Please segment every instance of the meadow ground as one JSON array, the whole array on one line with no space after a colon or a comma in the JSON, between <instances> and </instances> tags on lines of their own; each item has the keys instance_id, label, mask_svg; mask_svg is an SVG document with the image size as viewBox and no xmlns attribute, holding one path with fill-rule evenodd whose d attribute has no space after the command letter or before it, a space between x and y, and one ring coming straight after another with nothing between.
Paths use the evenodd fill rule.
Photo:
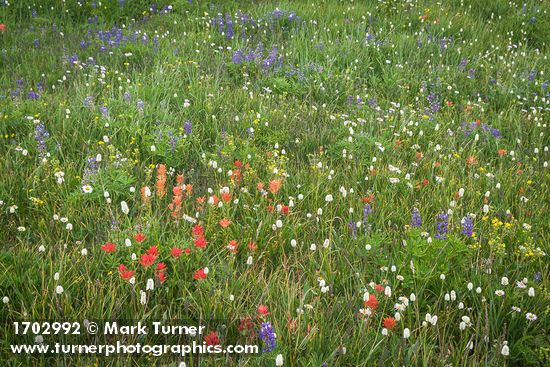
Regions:
<instances>
[{"instance_id":1,"label":"meadow ground","mask_svg":"<svg viewBox=\"0 0 550 367\"><path fill-rule=\"evenodd\" d=\"M218 1L0 0L0 280L0 358L3 366L186 366L545 366L550 358L548 244L550 240L549 81L550 3L542 0L380 1ZM170 352L98 356L75 353L15 354L9 345L100 344L182 344L192 339L203 345L259 345L260 353L179 356ZM103 325L114 320L121 324L206 325L206 333L195 338L171 335L105 335ZM72 335L72 324L45 324L53 322L75 322L82 334ZM87 332L94 321L100 328L95 337ZM37 322L23 332L24 322Z\"/></svg>"}]
</instances>

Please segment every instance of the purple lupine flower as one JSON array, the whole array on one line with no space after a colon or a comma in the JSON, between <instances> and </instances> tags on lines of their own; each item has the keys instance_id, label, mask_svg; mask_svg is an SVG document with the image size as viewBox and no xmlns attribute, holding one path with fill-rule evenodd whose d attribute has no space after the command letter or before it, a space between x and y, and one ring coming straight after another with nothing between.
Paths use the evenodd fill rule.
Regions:
<instances>
[{"instance_id":1,"label":"purple lupine flower","mask_svg":"<svg viewBox=\"0 0 550 367\"><path fill-rule=\"evenodd\" d=\"M256 59L256 55L254 51L252 50L250 50L245 57L245 61L248 62L255 61Z\"/></svg>"},{"instance_id":2,"label":"purple lupine flower","mask_svg":"<svg viewBox=\"0 0 550 367\"><path fill-rule=\"evenodd\" d=\"M427 27L427 36L428 36L427 38L429 42L432 42L434 37L433 36L432 32L431 31L431 27L429 24Z\"/></svg>"},{"instance_id":3,"label":"purple lupine flower","mask_svg":"<svg viewBox=\"0 0 550 367\"><path fill-rule=\"evenodd\" d=\"M109 118L109 112L108 107L104 106L100 106L102 107L99 107L99 109L104 119L105 118Z\"/></svg>"},{"instance_id":4,"label":"purple lupine flower","mask_svg":"<svg viewBox=\"0 0 550 367\"><path fill-rule=\"evenodd\" d=\"M294 21L298 22L300 19L301 18L297 16L295 12L291 12L287 17L287 18L290 22L294 22Z\"/></svg>"},{"instance_id":5,"label":"purple lupine flower","mask_svg":"<svg viewBox=\"0 0 550 367\"><path fill-rule=\"evenodd\" d=\"M139 111L143 111L144 109L144 103L141 99L136 102L136 107Z\"/></svg>"},{"instance_id":6,"label":"purple lupine flower","mask_svg":"<svg viewBox=\"0 0 550 367\"><path fill-rule=\"evenodd\" d=\"M233 53L232 59L233 63L238 65L242 63L244 59L244 54L242 50L240 49L239 49Z\"/></svg>"},{"instance_id":7,"label":"purple lupine flower","mask_svg":"<svg viewBox=\"0 0 550 367\"><path fill-rule=\"evenodd\" d=\"M420 228L422 224L422 220L421 215L418 209L417 208L413 208L412 210L411 227L416 228Z\"/></svg>"},{"instance_id":8,"label":"purple lupine flower","mask_svg":"<svg viewBox=\"0 0 550 367\"><path fill-rule=\"evenodd\" d=\"M233 24L232 18L231 18L230 14L226 14L225 30L226 38L229 39L233 39L234 35Z\"/></svg>"},{"instance_id":9,"label":"purple lupine flower","mask_svg":"<svg viewBox=\"0 0 550 367\"><path fill-rule=\"evenodd\" d=\"M163 14L167 14L171 12L173 8L172 5L166 5L162 8L161 13Z\"/></svg>"},{"instance_id":10,"label":"purple lupine flower","mask_svg":"<svg viewBox=\"0 0 550 367\"><path fill-rule=\"evenodd\" d=\"M93 101L93 96L87 96L84 100L83 102L85 107L90 107L92 105Z\"/></svg>"},{"instance_id":11,"label":"purple lupine flower","mask_svg":"<svg viewBox=\"0 0 550 367\"><path fill-rule=\"evenodd\" d=\"M442 239L442 240L447 238L448 226L448 214L443 212L442 212L438 215L437 232L435 236L435 238Z\"/></svg>"},{"instance_id":12,"label":"purple lupine flower","mask_svg":"<svg viewBox=\"0 0 550 367\"><path fill-rule=\"evenodd\" d=\"M464 71L468 63L468 59L464 58L465 59L462 59L459 65L459 69L461 72Z\"/></svg>"},{"instance_id":13,"label":"purple lupine flower","mask_svg":"<svg viewBox=\"0 0 550 367\"><path fill-rule=\"evenodd\" d=\"M438 112L440 108L439 100L438 96L432 93L430 93L427 97L428 102L430 103L430 107L431 113L435 113L434 114Z\"/></svg>"},{"instance_id":14,"label":"purple lupine flower","mask_svg":"<svg viewBox=\"0 0 550 367\"><path fill-rule=\"evenodd\" d=\"M241 24L247 24L245 23L249 20L249 16L246 14L242 13L241 9L237 10L237 20L240 20Z\"/></svg>"},{"instance_id":15,"label":"purple lupine flower","mask_svg":"<svg viewBox=\"0 0 550 367\"><path fill-rule=\"evenodd\" d=\"M259 331L258 336L264 343L266 345L261 349L265 352L269 352L273 351L276 347L276 335L274 330L272 326L269 322L265 322L261 324L261 327Z\"/></svg>"},{"instance_id":16,"label":"purple lupine flower","mask_svg":"<svg viewBox=\"0 0 550 367\"><path fill-rule=\"evenodd\" d=\"M366 203L363 209L363 218L362 223L365 224L367 220L369 214L370 215L373 211L370 204Z\"/></svg>"},{"instance_id":17,"label":"purple lupine flower","mask_svg":"<svg viewBox=\"0 0 550 367\"><path fill-rule=\"evenodd\" d=\"M83 179L83 183L87 183L91 181L93 181L93 175L98 172L99 168L98 161L97 163L96 157L92 157L87 159L87 165L84 170Z\"/></svg>"},{"instance_id":18,"label":"purple lupine flower","mask_svg":"<svg viewBox=\"0 0 550 367\"><path fill-rule=\"evenodd\" d=\"M168 137L169 135L168 143L170 147L171 151L171 154L174 155L177 145L178 141L179 143L180 138L172 134L172 132L169 132Z\"/></svg>"},{"instance_id":19,"label":"purple lupine flower","mask_svg":"<svg viewBox=\"0 0 550 367\"><path fill-rule=\"evenodd\" d=\"M461 233L469 237L472 237L473 233L474 226L473 217L469 214L463 218L461 222L463 228Z\"/></svg>"},{"instance_id":20,"label":"purple lupine flower","mask_svg":"<svg viewBox=\"0 0 550 367\"><path fill-rule=\"evenodd\" d=\"M449 47L447 46L451 43L451 39L443 37L440 41L440 51L443 51Z\"/></svg>"},{"instance_id":21,"label":"purple lupine flower","mask_svg":"<svg viewBox=\"0 0 550 367\"><path fill-rule=\"evenodd\" d=\"M123 98L125 102L129 103L131 101L132 97L130 93L129 92L126 92L123 94Z\"/></svg>"},{"instance_id":22,"label":"purple lupine flower","mask_svg":"<svg viewBox=\"0 0 550 367\"><path fill-rule=\"evenodd\" d=\"M476 70L473 68L471 68L468 73L468 78L473 79L475 76Z\"/></svg>"},{"instance_id":23,"label":"purple lupine flower","mask_svg":"<svg viewBox=\"0 0 550 367\"><path fill-rule=\"evenodd\" d=\"M218 30L219 33L223 33L224 29L224 22L222 17L221 14L217 14L219 15L214 19L212 19L212 23L214 26L214 23L217 24Z\"/></svg>"},{"instance_id":24,"label":"purple lupine flower","mask_svg":"<svg viewBox=\"0 0 550 367\"><path fill-rule=\"evenodd\" d=\"M35 39L33 42L33 45L35 48L39 48L40 44L40 43L39 39Z\"/></svg>"},{"instance_id":25,"label":"purple lupine flower","mask_svg":"<svg viewBox=\"0 0 550 367\"><path fill-rule=\"evenodd\" d=\"M536 272L534 275L534 281L536 282L540 282L542 278L542 276L541 272Z\"/></svg>"},{"instance_id":26,"label":"purple lupine flower","mask_svg":"<svg viewBox=\"0 0 550 367\"><path fill-rule=\"evenodd\" d=\"M464 136L466 137L470 136L473 131L477 128L477 124L474 122L470 123L464 123L463 122L462 127L464 131Z\"/></svg>"},{"instance_id":27,"label":"purple lupine flower","mask_svg":"<svg viewBox=\"0 0 550 367\"><path fill-rule=\"evenodd\" d=\"M255 54L259 55L263 54L264 47L263 46L262 42L259 42L254 52L255 52Z\"/></svg>"},{"instance_id":28,"label":"purple lupine flower","mask_svg":"<svg viewBox=\"0 0 550 367\"><path fill-rule=\"evenodd\" d=\"M190 135L192 131L192 124L188 119L184 124L183 128L184 130L187 135Z\"/></svg>"},{"instance_id":29,"label":"purple lupine flower","mask_svg":"<svg viewBox=\"0 0 550 367\"><path fill-rule=\"evenodd\" d=\"M41 158L45 157L46 153L47 146L46 145L45 138L49 137L50 136L44 124L45 123L40 122L39 123L35 125L35 133L34 138L37 144L38 152L39 150L39 155Z\"/></svg>"},{"instance_id":30,"label":"purple lupine flower","mask_svg":"<svg viewBox=\"0 0 550 367\"><path fill-rule=\"evenodd\" d=\"M534 69L530 71L528 78L529 81L533 81L535 78L537 74L537 71Z\"/></svg>"},{"instance_id":31,"label":"purple lupine flower","mask_svg":"<svg viewBox=\"0 0 550 367\"><path fill-rule=\"evenodd\" d=\"M283 15L283 11L279 9L275 9L272 13L272 16L275 18L273 19L278 19Z\"/></svg>"},{"instance_id":32,"label":"purple lupine flower","mask_svg":"<svg viewBox=\"0 0 550 367\"><path fill-rule=\"evenodd\" d=\"M357 225L352 219L348 224L348 230L351 236L351 237L355 237L357 232Z\"/></svg>"},{"instance_id":33,"label":"purple lupine flower","mask_svg":"<svg viewBox=\"0 0 550 367\"><path fill-rule=\"evenodd\" d=\"M265 71L275 68L276 65L280 59L277 56L278 50L276 46L274 46L268 55L267 58L262 61L262 69Z\"/></svg>"},{"instance_id":34,"label":"purple lupine flower","mask_svg":"<svg viewBox=\"0 0 550 367\"><path fill-rule=\"evenodd\" d=\"M27 95L27 99L31 100L35 100L39 98L39 94L31 90L32 91L29 91Z\"/></svg>"}]
</instances>

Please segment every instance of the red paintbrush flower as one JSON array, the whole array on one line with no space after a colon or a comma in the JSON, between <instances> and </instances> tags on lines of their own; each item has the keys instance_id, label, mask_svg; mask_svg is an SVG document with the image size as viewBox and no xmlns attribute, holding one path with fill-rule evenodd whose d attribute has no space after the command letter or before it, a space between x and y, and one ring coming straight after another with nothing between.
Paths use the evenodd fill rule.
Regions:
<instances>
[{"instance_id":1,"label":"red paintbrush flower","mask_svg":"<svg viewBox=\"0 0 550 367\"><path fill-rule=\"evenodd\" d=\"M134 237L134 239L140 243L144 241L146 238L146 237L143 233L139 232L141 233L137 233Z\"/></svg>"},{"instance_id":2,"label":"red paintbrush flower","mask_svg":"<svg viewBox=\"0 0 550 367\"><path fill-rule=\"evenodd\" d=\"M192 232L193 236L199 237L204 235L204 228L198 224L193 227Z\"/></svg>"},{"instance_id":3,"label":"red paintbrush flower","mask_svg":"<svg viewBox=\"0 0 550 367\"><path fill-rule=\"evenodd\" d=\"M201 236L202 237L197 238L194 242L195 246L201 248L205 248L208 243L205 238Z\"/></svg>"},{"instance_id":4,"label":"red paintbrush flower","mask_svg":"<svg viewBox=\"0 0 550 367\"><path fill-rule=\"evenodd\" d=\"M207 346L213 346L220 345L220 340L216 332L214 331L211 332L204 337L204 341L205 341Z\"/></svg>"},{"instance_id":5,"label":"red paintbrush flower","mask_svg":"<svg viewBox=\"0 0 550 367\"><path fill-rule=\"evenodd\" d=\"M367 300L365 301L364 302L364 306L371 309L373 312L378 306L378 301L376 296L371 294L370 294Z\"/></svg>"},{"instance_id":6,"label":"red paintbrush flower","mask_svg":"<svg viewBox=\"0 0 550 367\"><path fill-rule=\"evenodd\" d=\"M118 267L118 272L119 272L122 279L127 280L133 277L135 273L135 271L129 270L128 271L126 267L124 264L120 264Z\"/></svg>"},{"instance_id":7,"label":"red paintbrush flower","mask_svg":"<svg viewBox=\"0 0 550 367\"><path fill-rule=\"evenodd\" d=\"M113 243L108 242L101 246L101 248L102 250L107 253L113 253L115 251L116 245Z\"/></svg>"},{"instance_id":8,"label":"red paintbrush flower","mask_svg":"<svg viewBox=\"0 0 550 367\"><path fill-rule=\"evenodd\" d=\"M231 196L230 193L226 192L223 192L222 195L222 200L227 203L231 200Z\"/></svg>"},{"instance_id":9,"label":"red paintbrush flower","mask_svg":"<svg viewBox=\"0 0 550 367\"><path fill-rule=\"evenodd\" d=\"M384 318L383 323L384 328L391 330L397 325L397 322L395 318L391 317L386 317L388 318Z\"/></svg>"},{"instance_id":10,"label":"red paintbrush flower","mask_svg":"<svg viewBox=\"0 0 550 367\"><path fill-rule=\"evenodd\" d=\"M171 254L172 256L178 258L176 257L180 257L183 253L183 251L179 248L175 247L171 249Z\"/></svg>"},{"instance_id":11,"label":"red paintbrush flower","mask_svg":"<svg viewBox=\"0 0 550 367\"><path fill-rule=\"evenodd\" d=\"M281 189L282 185L282 180L278 179L276 180L271 180L269 183L269 191L273 194L275 194Z\"/></svg>"},{"instance_id":12,"label":"red paintbrush flower","mask_svg":"<svg viewBox=\"0 0 550 367\"><path fill-rule=\"evenodd\" d=\"M156 256L152 255L145 253L147 254L143 254L140 259L139 262L143 267L147 267L153 265L156 260Z\"/></svg>"},{"instance_id":13,"label":"red paintbrush flower","mask_svg":"<svg viewBox=\"0 0 550 367\"><path fill-rule=\"evenodd\" d=\"M238 248L238 244L236 240L231 240L226 247L229 251L233 253L237 253Z\"/></svg>"},{"instance_id":14,"label":"red paintbrush flower","mask_svg":"<svg viewBox=\"0 0 550 367\"><path fill-rule=\"evenodd\" d=\"M145 252L149 255L154 256L156 257L158 254L158 250L156 246L152 246Z\"/></svg>"},{"instance_id":15,"label":"red paintbrush flower","mask_svg":"<svg viewBox=\"0 0 550 367\"><path fill-rule=\"evenodd\" d=\"M222 228L226 228L232 223L231 220L227 219L228 218L224 218L220 220L219 223Z\"/></svg>"},{"instance_id":16,"label":"red paintbrush flower","mask_svg":"<svg viewBox=\"0 0 550 367\"><path fill-rule=\"evenodd\" d=\"M385 288L381 284L377 284L374 286L374 290L377 292L384 292Z\"/></svg>"},{"instance_id":17,"label":"red paintbrush flower","mask_svg":"<svg viewBox=\"0 0 550 367\"><path fill-rule=\"evenodd\" d=\"M198 269L195 273L193 277L194 279L198 280L202 280L206 278L207 276L208 271L204 269Z\"/></svg>"},{"instance_id":18,"label":"red paintbrush flower","mask_svg":"<svg viewBox=\"0 0 550 367\"><path fill-rule=\"evenodd\" d=\"M157 272L156 275L160 282L162 283L166 280L166 276L164 272Z\"/></svg>"},{"instance_id":19,"label":"red paintbrush flower","mask_svg":"<svg viewBox=\"0 0 550 367\"><path fill-rule=\"evenodd\" d=\"M268 307L266 305L260 304L257 309L258 312L261 317L269 315L271 313L268 311Z\"/></svg>"}]
</instances>

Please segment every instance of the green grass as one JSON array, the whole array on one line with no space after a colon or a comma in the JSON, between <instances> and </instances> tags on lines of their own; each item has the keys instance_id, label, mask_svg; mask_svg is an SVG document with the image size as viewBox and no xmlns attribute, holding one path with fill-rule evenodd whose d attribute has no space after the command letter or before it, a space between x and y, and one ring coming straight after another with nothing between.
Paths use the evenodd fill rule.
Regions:
<instances>
[{"instance_id":1,"label":"green grass","mask_svg":"<svg viewBox=\"0 0 550 367\"><path fill-rule=\"evenodd\" d=\"M550 5L545 1L437 2L363 1L264 1L174 2L166 15L160 10L170 2L158 2L156 14L148 1L80 2L23 0L0 6L0 22L7 26L0 34L0 279L1 359L3 366L96 365L220 366L274 366L280 353L286 366L475 366L544 366L550 358L548 312L550 217L548 45ZM236 327L249 316L256 334L262 322L270 322L276 333L276 350L255 355L188 356L143 354L100 357L77 355L13 355L9 344L34 343L35 335L14 335L14 321L97 321L190 323L205 322L223 344L263 344L256 335L241 335ZM44 344L183 343L184 339L147 336L112 337L44 335ZM173 189L179 174L185 177L180 209L172 216ZM219 31L217 15L233 14L234 38ZM206 248L196 247L190 216L205 230ZM159 249L153 267L143 267L138 260L153 245ZM233 62L237 51L256 51L256 61ZM377 296L378 307L366 316L365 292ZM157 190L158 173L163 164L168 170L163 195ZM438 217L443 212L448 214L445 238L438 238ZM135 272L134 283L120 277L119 263ZM474 235L464 234L461 221L471 214ZM241 13L258 22L242 34ZM388 316L399 319L386 336L383 323ZM416 207L423 223L415 228L410 220ZM209 268L206 279L193 279L196 270ZM170 254L173 247L191 250L176 258ZM155 269L158 263L166 264L162 283ZM117 250L107 254L100 246L115 242ZM276 46L275 66L264 65ZM258 305L267 305L270 315L258 315ZM235 253L225 248L232 239L239 244ZM140 189L148 186L152 196L144 200ZM438 316L434 326L427 321L426 313ZM133 238L138 232L147 236L142 243ZM268 189L278 179L282 184L279 190ZM223 187L230 191L230 199L222 200ZM226 229L218 223L225 218L232 222ZM154 279L154 290L146 290L148 279ZM392 293L375 291L377 283ZM29 98L29 91L39 92L38 99ZM41 125L49 135L39 138ZM464 315L471 321L461 330Z\"/></svg>"}]
</instances>

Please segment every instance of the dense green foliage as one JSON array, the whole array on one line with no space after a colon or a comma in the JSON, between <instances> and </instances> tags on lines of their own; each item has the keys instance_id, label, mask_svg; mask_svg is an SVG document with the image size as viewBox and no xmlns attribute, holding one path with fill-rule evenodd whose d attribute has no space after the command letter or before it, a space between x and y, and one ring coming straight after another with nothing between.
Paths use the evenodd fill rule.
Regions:
<instances>
[{"instance_id":1,"label":"dense green foliage","mask_svg":"<svg viewBox=\"0 0 550 367\"><path fill-rule=\"evenodd\" d=\"M285 366L543 366L550 359L548 249L550 238L549 105L550 3L541 0L445 1L166 1L0 0L0 207L0 304L2 365L138 365L273 366L282 359ZM125 320L130 323L207 319L223 346L237 342L266 345L257 335L262 323L270 322L276 334L274 350L252 355L192 357L137 355L94 357L74 354L13 356L8 345L27 339L13 335L13 321ZM129 336L125 343L145 342L144 338ZM44 345L61 339L44 335ZM250 332L235 327L250 322Z\"/></svg>"}]
</instances>

